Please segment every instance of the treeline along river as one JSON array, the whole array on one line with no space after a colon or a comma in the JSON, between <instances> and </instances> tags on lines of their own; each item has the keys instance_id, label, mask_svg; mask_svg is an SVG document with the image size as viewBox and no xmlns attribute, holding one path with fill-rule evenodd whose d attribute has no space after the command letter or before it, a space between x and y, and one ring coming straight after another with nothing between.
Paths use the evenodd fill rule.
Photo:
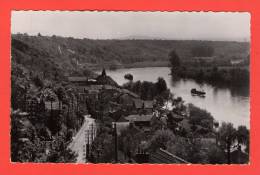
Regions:
<instances>
[{"instance_id":1,"label":"treeline along river","mask_svg":"<svg viewBox=\"0 0 260 175\"><path fill-rule=\"evenodd\" d=\"M191 103L203 109L205 109L212 114L215 119L220 122L224 121L233 123L236 128L239 125L244 125L250 128L250 108L249 87L234 87L230 88L226 87L217 87L204 83L200 84L193 80L187 79L172 80L170 73L170 68L166 67L148 67L146 68L140 68L120 69L107 71L107 74L113 78L119 84L121 85L129 81L124 78L125 74L129 73L133 75L134 81L147 81L156 82L159 77L163 77L171 91L176 97L182 97L186 104ZM202 89L206 92L206 97L204 98L196 96L192 96L190 92L191 88Z\"/></svg>"}]
</instances>

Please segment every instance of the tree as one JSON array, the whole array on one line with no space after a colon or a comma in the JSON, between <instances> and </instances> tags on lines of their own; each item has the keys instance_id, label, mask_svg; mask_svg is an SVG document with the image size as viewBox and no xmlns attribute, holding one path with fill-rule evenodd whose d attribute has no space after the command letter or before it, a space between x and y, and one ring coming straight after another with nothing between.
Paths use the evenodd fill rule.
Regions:
<instances>
[{"instance_id":1,"label":"tree","mask_svg":"<svg viewBox=\"0 0 260 175\"><path fill-rule=\"evenodd\" d=\"M133 81L133 75L129 73L125 75L124 78L130 81Z\"/></svg>"},{"instance_id":2,"label":"tree","mask_svg":"<svg viewBox=\"0 0 260 175\"><path fill-rule=\"evenodd\" d=\"M231 149L236 140L236 129L234 128L232 123L229 123L223 122L219 129L219 133L218 131L220 141L220 145L222 149L226 152L227 163L230 164L231 162L231 156L230 158Z\"/></svg>"},{"instance_id":3,"label":"tree","mask_svg":"<svg viewBox=\"0 0 260 175\"><path fill-rule=\"evenodd\" d=\"M238 145L238 147L242 145L246 145L246 151L249 152L249 131L246 126L238 126L237 132L236 133L236 137Z\"/></svg>"},{"instance_id":4,"label":"tree","mask_svg":"<svg viewBox=\"0 0 260 175\"><path fill-rule=\"evenodd\" d=\"M58 88L55 92L59 101L63 101L63 103L66 97L66 95L65 90L62 86Z\"/></svg>"},{"instance_id":5,"label":"tree","mask_svg":"<svg viewBox=\"0 0 260 175\"><path fill-rule=\"evenodd\" d=\"M192 104L187 104L189 105L190 117L190 122L191 124L200 125L204 127L209 129L213 129L213 118L211 114L205 110L195 106Z\"/></svg>"},{"instance_id":6,"label":"tree","mask_svg":"<svg viewBox=\"0 0 260 175\"><path fill-rule=\"evenodd\" d=\"M114 149L114 139L110 132L112 131L107 132L107 131L104 132L100 131L100 133L94 140L92 146L92 158L90 158L94 160L88 160L91 161L102 163L105 163L112 162L114 157L115 152Z\"/></svg>"},{"instance_id":7,"label":"tree","mask_svg":"<svg viewBox=\"0 0 260 175\"><path fill-rule=\"evenodd\" d=\"M202 148L206 146L204 145L203 145L200 139L195 139L191 137L186 138L177 136L176 137L173 141L168 142L167 146L167 150L173 154L189 162L194 163L204 163L202 164L208 163L208 157L207 152Z\"/></svg>"},{"instance_id":8,"label":"tree","mask_svg":"<svg viewBox=\"0 0 260 175\"><path fill-rule=\"evenodd\" d=\"M207 163L214 164L221 164L225 163L225 152L218 147L219 146L214 145L210 145L209 148L208 153L207 151L208 156L208 160L209 162Z\"/></svg>"},{"instance_id":9,"label":"tree","mask_svg":"<svg viewBox=\"0 0 260 175\"><path fill-rule=\"evenodd\" d=\"M180 67L181 64L180 59L178 55L175 50L172 50L169 54L169 58L171 65L172 68L176 68Z\"/></svg>"},{"instance_id":10,"label":"tree","mask_svg":"<svg viewBox=\"0 0 260 175\"><path fill-rule=\"evenodd\" d=\"M34 77L33 80L34 84L37 86L42 88L44 85L44 84L40 77L38 75Z\"/></svg>"},{"instance_id":11,"label":"tree","mask_svg":"<svg viewBox=\"0 0 260 175\"><path fill-rule=\"evenodd\" d=\"M175 138L175 136L172 131L167 129L168 130L157 130L152 137L150 142L150 146L149 147L151 151L155 151L160 148L167 150L167 146L168 142L172 142Z\"/></svg>"},{"instance_id":12,"label":"tree","mask_svg":"<svg viewBox=\"0 0 260 175\"><path fill-rule=\"evenodd\" d=\"M158 94L160 94L165 91L167 90L167 85L165 80L161 77L159 77L156 83L156 88L158 92Z\"/></svg>"}]
</instances>

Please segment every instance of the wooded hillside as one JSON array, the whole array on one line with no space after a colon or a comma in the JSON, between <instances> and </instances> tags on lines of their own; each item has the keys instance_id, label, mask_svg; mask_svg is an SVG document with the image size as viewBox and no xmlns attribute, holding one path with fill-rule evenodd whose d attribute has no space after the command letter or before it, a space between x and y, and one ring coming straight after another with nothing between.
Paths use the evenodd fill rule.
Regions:
<instances>
[{"instance_id":1,"label":"wooded hillside","mask_svg":"<svg viewBox=\"0 0 260 175\"><path fill-rule=\"evenodd\" d=\"M111 67L120 67L124 66L128 67L132 64L134 67L135 63L149 62L153 63L165 61L167 64L168 60L168 55L171 50L175 50L182 60L187 61L193 59L194 48L201 46L205 46L213 48L214 51L213 56L218 59L244 58L248 56L250 44L247 42L235 42L213 41L178 40L102 40L80 39L75 39L70 37L48 36L44 36L40 35L36 36L30 36L26 34L16 34L12 36L12 56L14 61L29 64L35 59L41 60L42 64L37 65L44 68L54 66L60 69L65 70L68 72L72 72L81 68L86 69L84 68ZM45 65L49 63L51 65Z\"/></svg>"}]
</instances>

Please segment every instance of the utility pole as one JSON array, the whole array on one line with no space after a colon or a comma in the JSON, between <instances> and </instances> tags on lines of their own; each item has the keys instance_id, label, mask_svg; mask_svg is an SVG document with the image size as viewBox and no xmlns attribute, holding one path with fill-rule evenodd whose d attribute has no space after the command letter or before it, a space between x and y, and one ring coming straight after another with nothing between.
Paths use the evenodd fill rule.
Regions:
<instances>
[{"instance_id":1,"label":"utility pole","mask_svg":"<svg viewBox=\"0 0 260 175\"><path fill-rule=\"evenodd\" d=\"M115 140L113 141L115 141L114 145L115 153L115 163L119 162L118 161L118 147L117 134L117 127L115 122L114 124L114 136Z\"/></svg>"},{"instance_id":2,"label":"utility pole","mask_svg":"<svg viewBox=\"0 0 260 175\"><path fill-rule=\"evenodd\" d=\"M91 127L91 136L92 142L90 143L93 143L94 137L94 126L92 122Z\"/></svg>"},{"instance_id":3,"label":"utility pole","mask_svg":"<svg viewBox=\"0 0 260 175\"><path fill-rule=\"evenodd\" d=\"M87 138L86 151L86 164L89 158L89 130L87 130Z\"/></svg>"}]
</instances>

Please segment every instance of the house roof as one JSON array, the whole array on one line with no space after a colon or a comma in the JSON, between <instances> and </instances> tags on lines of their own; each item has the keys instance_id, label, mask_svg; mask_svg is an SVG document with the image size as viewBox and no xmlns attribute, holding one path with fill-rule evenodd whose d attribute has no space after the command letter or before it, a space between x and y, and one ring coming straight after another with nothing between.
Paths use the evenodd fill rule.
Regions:
<instances>
[{"instance_id":1,"label":"house roof","mask_svg":"<svg viewBox=\"0 0 260 175\"><path fill-rule=\"evenodd\" d=\"M86 77L82 77L78 76L72 77L73 76L69 77L68 76L68 80L71 82L83 82L88 81L88 78Z\"/></svg>"},{"instance_id":2,"label":"house roof","mask_svg":"<svg viewBox=\"0 0 260 175\"><path fill-rule=\"evenodd\" d=\"M182 164L183 163L188 164L190 163L185 160L165 150L160 148L156 152L151 154L150 157L150 158L149 162L152 163L166 163L164 164L178 163Z\"/></svg>"},{"instance_id":3,"label":"house roof","mask_svg":"<svg viewBox=\"0 0 260 175\"><path fill-rule=\"evenodd\" d=\"M82 87L86 90L101 90L103 87L103 85L90 85L88 86L87 86Z\"/></svg>"},{"instance_id":4,"label":"house roof","mask_svg":"<svg viewBox=\"0 0 260 175\"><path fill-rule=\"evenodd\" d=\"M98 84L106 85L117 86L119 85L109 76L108 76L101 75L96 78Z\"/></svg>"},{"instance_id":5,"label":"house roof","mask_svg":"<svg viewBox=\"0 0 260 175\"><path fill-rule=\"evenodd\" d=\"M147 121L151 121L151 120L153 116L154 115L130 115L124 118L127 119L125 120L136 122L142 122L143 120L143 122Z\"/></svg>"},{"instance_id":6,"label":"house roof","mask_svg":"<svg viewBox=\"0 0 260 175\"><path fill-rule=\"evenodd\" d=\"M123 89L121 90L123 94L124 93L128 94L133 97L135 98L139 98L139 95L136 94L132 92L127 89Z\"/></svg>"},{"instance_id":7,"label":"house roof","mask_svg":"<svg viewBox=\"0 0 260 175\"><path fill-rule=\"evenodd\" d=\"M117 122L129 122L129 120L128 120L123 116L121 116L118 120Z\"/></svg>"},{"instance_id":8,"label":"house roof","mask_svg":"<svg viewBox=\"0 0 260 175\"><path fill-rule=\"evenodd\" d=\"M151 109L153 108L154 102L152 101L144 101L140 99L134 99L134 102L135 108L140 109L140 108Z\"/></svg>"}]
</instances>

